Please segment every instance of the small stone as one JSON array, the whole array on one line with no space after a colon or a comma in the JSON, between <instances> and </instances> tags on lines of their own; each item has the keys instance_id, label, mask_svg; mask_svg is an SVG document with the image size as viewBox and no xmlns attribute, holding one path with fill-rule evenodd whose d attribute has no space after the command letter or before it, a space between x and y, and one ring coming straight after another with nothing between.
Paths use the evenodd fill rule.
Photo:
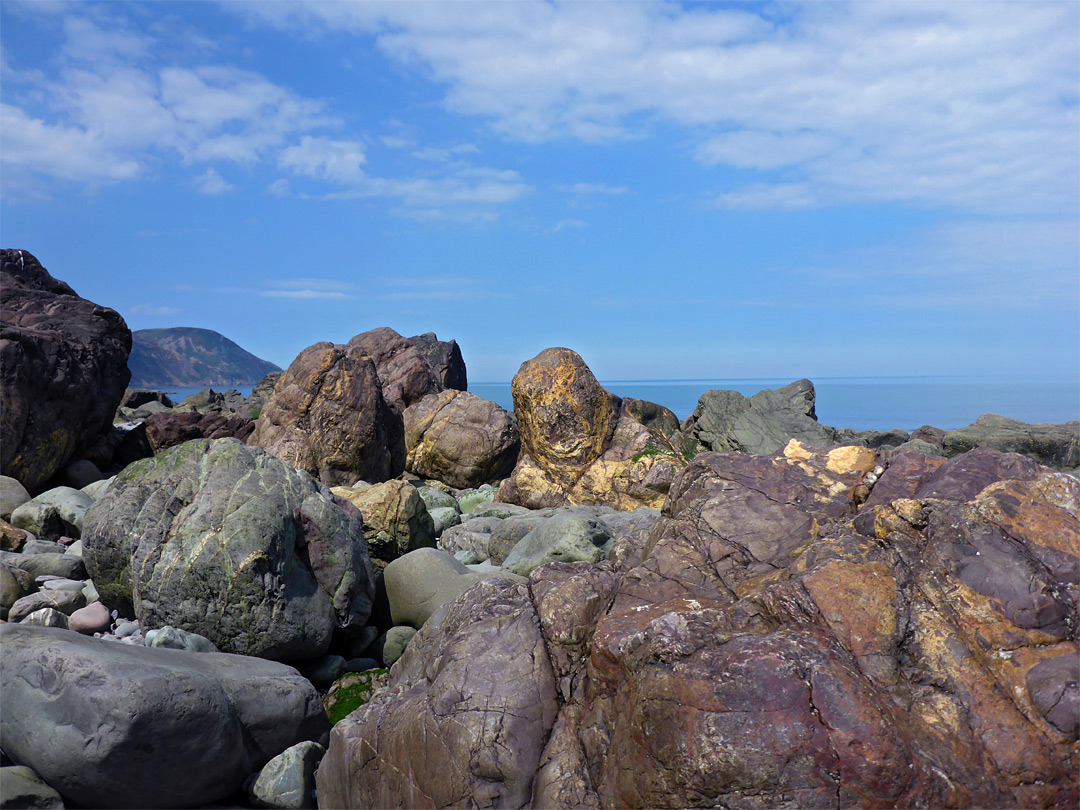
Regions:
<instances>
[{"instance_id":1,"label":"small stone","mask_svg":"<svg viewBox=\"0 0 1080 810\"><path fill-rule=\"evenodd\" d=\"M147 646L156 648L160 647L184 650L192 652L217 652L216 646L208 639L201 635L170 626L166 626L159 629L153 629L146 632L145 637L145 642Z\"/></svg>"},{"instance_id":2,"label":"small stone","mask_svg":"<svg viewBox=\"0 0 1080 810\"><path fill-rule=\"evenodd\" d=\"M82 592L86 583L84 580L75 580L67 578L57 577L48 579L41 584L43 590L69 591Z\"/></svg>"},{"instance_id":3,"label":"small stone","mask_svg":"<svg viewBox=\"0 0 1080 810\"><path fill-rule=\"evenodd\" d=\"M68 628L69 621L67 615L53 608L46 607L38 610L30 614L19 623L26 625L31 625L43 627L52 627L64 629Z\"/></svg>"},{"instance_id":4,"label":"small stone","mask_svg":"<svg viewBox=\"0 0 1080 810\"><path fill-rule=\"evenodd\" d=\"M325 752L325 748L314 742L303 742L289 748L269 761L260 772L249 789L249 796L256 807L283 808L290 810L299 810L316 807L314 799L315 782L314 773Z\"/></svg>"},{"instance_id":5,"label":"small stone","mask_svg":"<svg viewBox=\"0 0 1080 810\"><path fill-rule=\"evenodd\" d=\"M0 519L0 549L6 551L17 552L21 550L28 540L33 539L32 535L24 529L17 528L3 519Z\"/></svg>"},{"instance_id":6,"label":"small stone","mask_svg":"<svg viewBox=\"0 0 1080 810\"><path fill-rule=\"evenodd\" d=\"M21 482L13 477L0 475L0 518L9 519L13 511L22 504L31 500L31 496Z\"/></svg>"},{"instance_id":7,"label":"small stone","mask_svg":"<svg viewBox=\"0 0 1080 810\"><path fill-rule=\"evenodd\" d=\"M389 667L399 659L417 631L413 628L408 626L396 626L387 631L382 647L383 666Z\"/></svg>"},{"instance_id":8,"label":"small stone","mask_svg":"<svg viewBox=\"0 0 1080 810\"><path fill-rule=\"evenodd\" d=\"M117 623L114 633L115 636L122 639L141 632L141 627L138 621L122 620Z\"/></svg>"},{"instance_id":9,"label":"small stone","mask_svg":"<svg viewBox=\"0 0 1080 810\"><path fill-rule=\"evenodd\" d=\"M69 618L68 629L87 635L93 635L106 632L110 626L111 618L107 607L102 602L95 602L73 612Z\"/></svg>"}]
</instances>

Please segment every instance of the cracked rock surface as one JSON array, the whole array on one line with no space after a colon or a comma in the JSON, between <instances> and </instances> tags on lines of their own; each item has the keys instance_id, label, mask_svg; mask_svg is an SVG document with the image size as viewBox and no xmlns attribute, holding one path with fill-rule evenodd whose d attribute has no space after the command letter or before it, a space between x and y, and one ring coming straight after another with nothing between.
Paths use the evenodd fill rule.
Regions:
<instances>
[{"instance_id":1,"label":"cracked rock surface","mask_svg":"<svg viewBox=\"0 0 1080 810\"><path fill-rule=\"evenodd\" d=\"M528 587L484 581L436 613L392 671L389 689L335 729L319 781L320 803L327 806L684 807L1074 807L1078 800L1078 567L1080 563L1080 481L1013 455L984 448L946 460L848 446L821 453L792 442L774 457L708 453L692 461L673 482L660 518L643 539L614 547L604 562L549 563L532 571Z\"/></svg>"}]
</instances>

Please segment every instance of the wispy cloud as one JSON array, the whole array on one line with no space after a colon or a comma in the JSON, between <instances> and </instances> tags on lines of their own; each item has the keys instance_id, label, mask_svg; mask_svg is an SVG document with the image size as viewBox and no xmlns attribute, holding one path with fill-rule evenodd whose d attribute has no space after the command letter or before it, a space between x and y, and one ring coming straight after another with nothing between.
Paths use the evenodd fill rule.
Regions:
<instances>
[{"instance_id":1,"label":"wispy cloud","mask_svg":"<svg viewBox=\"0 0 1080 810\"><path fill-rule=\"evenodd\" d=\"M339 300L354 298L355 296L340 292L334 291L303 289L295 290L275 290L263 291L259 294L265 297L278 298L306 299Z\"/></svg>"},{"instance_id":2,"label":"wispy cloud","mask_svg":"<svg viewBox=\"0 0 1080 810\"><path fill-rule=\"evenodd\" d=\"M135 315L160 316L168 316L177 315L183 311L179 308L168 306L161 306L146 304L141 304L127 308L129 313Z\"/></svg>"},{"instance_id":3,"label":"wispy cloud","mask_svg":"<svg viewBox=\"0 0 1080 810\"><path fill-rule=\"evenodd\" d=\"M594 183L581 182L570 185L557 186L557 190L579 195L619 195L627 193L630 190L624 186L613 186L601 183Z\"/></svg>"},{"instance_id":4,"label":"wispy cloud","mask_svg":"<svg viewBox=\"0 0 1080 810\"><path fill-rule=\"evenodd\" d=\"M570 218L560 220L553 224L549 231L551 233L555 233L569 229L579 229L588 227L589 223L579 219Z\"/></svg>"},{"instance_id":5,"label":"wispy cloud","mask_svg":"<svg viewBox=\"0 0 1080 810\"><path fill-rule=\"evenodd\" d=\"M1080 166L1076 139L1080 17L1076 3L1014 3L988 8L975 3L810 3L787 7L781 16L773 5L705 5L688 9L665 3L552 3L536 1L485 5L463 14L456 4L283 3L242 5L242 12L281 26L306 26L308 31L354 31L374 35L384 54L408 67L421 66L446 88L442 104L453 113L483 116L497 132L529 142L568 137L594 142L648 134L655 124L682 127L690 154L707 167L724 165L762 172L790 170L793 176L750 178L745 196L728 196L726 204L759 205L769 197L761 184L784 184L772 197L789 206L793 182L815 187L815 204L894 200L995 214L1074 211Z\"/></svg>"},{"instance_id":6,"label":"wispy cloud","mask_svg":"<svg viewBox=\"0 0 1080 810\"><path fill-rule=\"evenodd\" d=\"M196 181L199 191L204 194L211 195L219 195L227 192L233 190L234 186L230 184L213 168L208 168Z\"/></svg>"}]
</instances>

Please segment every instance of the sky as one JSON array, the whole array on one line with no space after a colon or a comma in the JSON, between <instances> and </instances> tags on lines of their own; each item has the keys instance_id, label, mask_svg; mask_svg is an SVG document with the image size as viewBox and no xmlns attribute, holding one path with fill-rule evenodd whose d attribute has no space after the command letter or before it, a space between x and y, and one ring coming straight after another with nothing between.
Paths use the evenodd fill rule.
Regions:
<instances>
[{"instance_id":1,"label":"sky","mask_svg":"<svg viewBox=\"0 0 1080 810\"><path fill-rule=\"evenodd\" d=\"M943 375L1015 380L1080 378L1080 5L1074 2L796 3L532 2L4 2L0 3L0 238L4 247L26 249L85 298L118 310L132 329L180 326L211 328L284 368L306 346L388 325L406 336L428 332L459 341L471 381L508 381L522 363L551 345L574 348L601 380Z\"/></svg>"}]
</instances>

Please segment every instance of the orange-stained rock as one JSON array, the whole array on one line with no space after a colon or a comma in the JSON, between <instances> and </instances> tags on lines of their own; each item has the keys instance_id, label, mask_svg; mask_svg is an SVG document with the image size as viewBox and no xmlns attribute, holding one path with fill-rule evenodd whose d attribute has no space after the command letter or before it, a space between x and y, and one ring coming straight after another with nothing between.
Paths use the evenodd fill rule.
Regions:
<instances>
[{"instance_id":1,"label":"orange-stained rock","mask_svg":"<svg viewBox=\"0 0 1080 810\"><path fill-rule=\"evenodd\" d=\"M663 431L669 428L663 414L650 404L635 400L632 408L624 409L622 399L605 391L579 355L566 348L550 348L522 365L512 382L515 414L523 443L516 467L499 489L498 500L534 508L572 504L602 504L626 511L642 506L660 508L677 467L685 463ZM652 429L640 420L656 424Z\"/></svg>"}]
</instances>

